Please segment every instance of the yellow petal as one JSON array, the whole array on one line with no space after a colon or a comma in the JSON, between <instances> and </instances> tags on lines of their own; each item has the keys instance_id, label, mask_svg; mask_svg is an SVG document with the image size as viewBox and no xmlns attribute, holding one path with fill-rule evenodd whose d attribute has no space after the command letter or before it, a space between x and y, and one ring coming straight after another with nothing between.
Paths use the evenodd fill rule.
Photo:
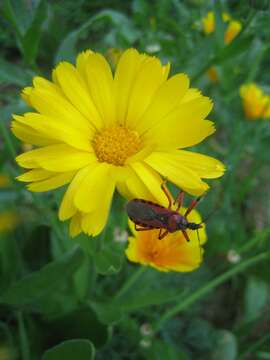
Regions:
<instances>
[{"instance_id":1,"label":"yellow petal","mask_svg":"<svg viewBox=\"0 0 270 360\"><path fill-rule=\"evenodd\" d=\"M69 219L69 218L74 216L74 215L77 211L77 209L74 204L74 197L76 192L77 192L88 173L98 164L96 162L78 171L76 175L73 179L65 193L60 206L59 213L59 219L62 221Z\"/></svg>"},{"instance_id":2,"label":"yellow petal","mask_svg":"<svg viewBox=\"0 0 270 360\"><path fill-rule=\"evenodd\" d=\"M228 26L224 36L224 40L225 44L228 44L232 42L234 38L238 35L242 28L242 24L238 21L234 21L230 21L230 22Z\"/></svg>"},{"instance_id":3,"label":"yellow petal","mask_svg":"<svg viewBox=\"0 0 270 360\"><path fill-rule=\"evenodd\" d=\"M21 95L22 99L26 102L27 106L28 104L31 108L32 106L32 105L30 101L30 94L32 90L32 87L28 86L29 87L26 87L22 90Z\"/></svg>"},{"instance_id":4,"label":"yellow petal","mask_svg":"<svg viewBox=\"0 0 270 360\"><path fill-rule=\"evenodd\" d=\"M80 113L82 113L88 120L94 128L100 129L102 126L102 120L92 100L85 81L84 81L80 74L74 66L67 62L63 62L58 65L54 71L54 75L57 81L63 92L68 99Z\"/></svg>"},{"instance_id":5,"label":"yellow petal","mask_svg":"<svg viewBox=\"0 0 270 360\"><path fill-rule=\"evenodd\" d=\"M209 11L206 16L202 19L203 29L205 34L209 34L213 32L215 29L215 16L213 11Z\"/></svg>"},{"instance_id":6,"label":"yellow petal","mask_svg":"<svg viewBox=\"0 0 270 360\"><path fill-rule=\"evenodd\" d=\"M137 162L130 165L131 167L135 172L141 181L142 181L157 203L166 207L168 206L168 200L164 192L161 188L161 185L163 181L159 174L146 164L141 162Z\"/></svg>"},{"instance_id":7,"label":"yellow petal","mask_svg":"<svg viewBox=\"0 0 270 360\"><path fill-rule=\"evenodd\" d=\"M189 168L181 164L181 162L174 157L167 153L156 152L150 155L145 161L148 164L155 170L161 174L182 189L185 188L190 188L190 193L194 194L205 192L206 188L205 184L196 173Z\"/></svg>"},{"instance_id":8,"label":"yellow petal","mask_svg":"<svg viewBox=\"0 0 270 360\"><path fill-rule=\"evenodd\" d=\"M203 141L207 137L214 133L215 131L214 123L207 120L201 121L186 121L180 124L172 126L172 127L168 124L167 128L161 127L152 132L152 137L153 141L156 141L156 150L161 151L166 151L175 149L179 149L193 146Z\"/></svg>"},{"instance_id":9,"label":"yellow petal","mask_svg":"<svg viewBox=\"0 0 270 360\"><path fill-rule=\"evenodd\" d=\"M223 175L225 170L225 166L219 161L214 158L199 153L195 153L188 151L178 150L171 153L170 157L176 161L189 168L196 173L199 177L208 179L215 178L219 177Z\"/></svg>"},{"instance_id":10,"label":"yellow petal","mask_svg":"<svg viewBox=\"0 0 270 360\"><path fill-rule=\"evenodd\" d=\"M16 179L23 182L32 182L44 180L54 175L57 175L57 173L49 171L42 169L33 169L17 177Z\"/></svg>"},{"instance_id":11,"label":"yellow petal","mask_svg":"<svg viewBox=\"0 0 270 360\"><path fill-rule=\"evenodd\" d=\"M85 177L75 195L74 200L75 205L77 208L79 210L87 213L93 211L101 206L102 201L103 203L103 198L102 194L105 194L112 180L112 172L111 174L112 165L105 163L97 163L94 168L91 167L85 175Z\"/></svg>"},{"instance_id":12,"label":"yellow petal","mask_svg":"<svg viewBox=\"0 0 270 360\"><path fill-rule=\"evenodd\" d=\"M130 199L137 198L148 200L155 202L156 200L150 191L146 186L144 183L138 176L132 168L129 168L129 175L126 179L125 183L129 194L131 194Z\"/></svg>"},{"instance_id":13,"label":"yellow petal","mask_svg":"<svg viewBox=\"0 0 270 360\"><path fill-rule=\"evenodd\" d=\"M81 225L82 217L81 213L76 213L72 218L70 221L69 230L69 232L71 237L74 237L80 234L82 231Z\"/></svg>"},{"instance_id":14,"label":"yellow petal","mask_svg":"<svg viewBox=\"0 0 270 360\"><path fill-rule=\"evenodd\" d=\"M55 144L56 141L51 139L47 139L45 138L36 131L29 127L19 123L17 121L13 121L11 124L11 130L15 136L21 140L25 143L34 145L43 146Z\"/></svg>"},{"instance_id":15,"label":"yellow petal","mask_svg":"<svg viewBox=\"0 0 270 360\"><path fill-rule=\"evenodd\" d=\"M30 95L30 100L34 108L39 112L44 115L54 118L56 122L58 119L62 122L69 124L72 127L81 131L88 132L91 134L94 132L88 120L77 110L75 108L69 101L59 94L59 91L55 90L48 90L42 89L36 88L38 89L33 89ZM55 89L57 87L54 85Z\"/></svg>"},{"instance_id":16,"label":"yellow petal","mask_svg":"<svg viewBox=\"0 0 270 360\"><path fill-rule=\"evenodd\" d=\"M136 128L140 133L151 128L153 124L157 124L162 121L164 117L170 113L180 102L183 97L187 91L189 86L189 81L188 77L184 74L177 74L161 85L154 96L150 105L140 120L139 124L137 124Z\"/></svg>"},{"instance_id":17,"label":"yellow petal","mask_svg":"<svg viewBox=\"0 0 270 360\"><path fill-rule=\"evenodd\" d=\"M200 142L215 131L213 127L213 123L207 120L202 120L210 111L212 107L212 103L209 98L204 97L200 97L181 105L175 110L165 117L162 122L153 127L144 135L145 141L155 142L158 150L165 150L192 146Z\"/></svg>"},{"instance_id":18,"label":"yellow petal","mask_svg":"<svg viewBox=\"0 0 270 360\"><path fill-rule=\"evenodd\" d=\"M123 124L125 123L128 107L130 95L134 81L136 77L141 65L143 60L145 59L145 55L141 55L134 49L127 49L122 55L117 65L114 80L114 86L116 106L116 117L117 121Z\"/></svg>"},{"instance_id":19,"label":"yellow petal","mask_svg":"<svg viewBox=\"0 0 270 360\"><path fill-rule=\"evenodd\" d=\"M74 176L76 172L75 171L71 171L69 172L61 173L51 177L45 180L32 183L28 185L27 186L28 189L33 192L43 192L55 189L60 187L70 182Z\"/></svg>"},{"instance_id":20,"label":"yellow petal","mask_svg":"<svg viewBox=\"0 0 270 360\"><path fill-rule=\"evenodd\" d=\"M37 134L52 143L63 142L76 148L82 150L88 151L92 151L91 146L91 140L89 134L78 130L73 128L67 124L61 121L57 121L53 118L35 113L27 113L23 116L19 116L15 115L12 117L18 122L28 127L37 132Z\"/></svg>"},{"instance_id":21,"label":"yellow petal","mask_svg":"<svg viewBox=\"0 0 270 360\"><path fill-rule=\"evenodd\" d=\"M136 124L151 103L153 96L164 81L164 78L162 66L159 60L155 58L147 57L143 62L137 75L134 82L130 95L126 123L128 125L132 128L136 128Z\"/></svg>"},{"instance_id":22,"label":"yellow petal","mask_svg":"<svg viewBox=\"0 0 270 360\"><path fill-rule=\"evenodd\" d=\"M102 186L95 186L96 191L95 195L96 203L96 207L94 211L89 214L83 215L82 221L81 225L84 232L90 235L95 236L99 234L103 229L107 221L115 187L115 182L113 176L108 176L106 180L106 187ZM99 181L100 183L100 178Z\"/></svg>"},{"instance_id":23,"label":"yellow petal","mask_svg":"<svg viewBox=\"0 0 270 360\"><path fill-rule=\"evenodd\" d=\"M188 92L186 92L181 100L181 102L182 104L193 100L197 98L198 98L202 97L201 93L198 89L192 88L191 88L186 91Z\"/></svg>"},{"instance_id":24,"label":"yellow petal","mask_svg":"<svg viewBox=\"0 0 270 360\"><path fill-rule=\"evenodd\" d=\"M138 250L137 243L136 245L137 239L134 237L128 237L128 240L129 244L126 250L125 249L125 253L128 259L133 262L138 263L140 259L138 254Z\"/></svg>"},{"instance_id":25,"label":"yellow petal","mask_svg":"<svg viewBox=\"0 0 270 360\"><path fill-rule=\"evenodd\" d=\"M67 145L63 144L53 145L29 151L18 156L16 159L20 166L27 168L37 168L41 167L45 169L50 171L61 172L69 171L79 169L93 162L96 158L93 153L79 151Z\"/></svg>"},{"instance_id":26,"label":"yellow petal","mask_svg":"<svg viewBox=\"0 0 270 360\"><path fill-rule=\"evenodd\" d=\"M184 272L193 270L199 266L201 262L201 251L198 243L192 242L187 243L180 231L172 234L168 234L161 242L158 238L159 230L152 230L144 232L137 232L136 237L129 237L129 245L126 251L126 254L130 261L141 263L143 265L149 265L161 271L179 271Z\"/></svg>"},{"instance_id":27,"label":"yellow petal","mask_svg":"<svg viewBox=\"0 0 270 360\"><path fill-rule=\"evenodd\" d=\"M59 87L57 86L52 82L42 77L38 76L37 76L33 78L33 83L34 87L33 90L39 89L37 90L42 90L57 94L58 95L62 97L63 95L63 93Z\"/></svg>"},{"instance_id":28,"label":"yellow petal","mask_svg":"<svg viewBox=\"0 0 270 360\"><path fill-rule=\"evenodd\" d=\"M115 121L115 106L113 90L113 78L110 66L106 60L102 55L95 53L89 55L87 62L86 73L87 71L87 83L90 91L91 97L101 117L103 124L110 124Z\"/></svg>"},{"instance_id":29,"label":"yellow petal","mask_svg":"<svg viewBox=\"0 0 270 360\"><path fill-rule=\"evenodd\" d=\"M76 67L80 74L83 79L86 79L87 77L86 69L87 65L87 62L90 55L93 54L93 51L89 50L87 50L82 52L77 56L76 63Z\"/></svg>"}]
</instances>

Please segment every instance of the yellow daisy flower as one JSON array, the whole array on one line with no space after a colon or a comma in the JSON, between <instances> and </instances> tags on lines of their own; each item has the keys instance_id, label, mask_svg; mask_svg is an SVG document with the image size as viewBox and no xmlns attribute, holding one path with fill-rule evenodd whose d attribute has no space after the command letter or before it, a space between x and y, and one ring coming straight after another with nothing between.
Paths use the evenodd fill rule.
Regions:
<instances>
[{"instance_id":1,"label":"yellow daisy flower","mask_svg":"<svg viewBox=\"0 0 270 360\"><path fill-rule=\"evenodd\" d=\"M254 83L249 83L251 84L246 84L241 86L240 91L240 95L242 99L244 111L247 118L251 119L264 118L270 118L270 96L266 95L261 88Z\"/></svg>"},{"instance_id":2,"label":"yellow daisy flower","mask_svg":"<svg viewBox=\"0 0 270 360\"><path fill-rule=\"evenodd\" d=\"M197 231L191 230L187 230L190 242L187 242L181 231L170 233L161 240L158 239L159 230L136 231L132 222L130 222L130 228L133 234L134 235L128 238L129 244L126 250L126 256L131 262L140 263L140 264L150 266L160 271L170 271L187 272L196 269L200 264L202 260L203 249L199 245ZM196 210L193 210L188 216L189 221L196 223L201 223L201 218L199 214ZM198 230L199 232L200 245L203 245L207 240L205 228L204 226ZM186 209L181 208L180 214L184 214Z\"/></svg>"},{"instance_id":3,"label":"yellow daisy flower","mask_svg":"<svg viewBox=\"0 0 270 360\"><path fill-rule=\"evenodd\" d=\"M168 79L169 64L163 67L159 59L138 53L134 48L124 52L119 60L114 75L108 63L102 55L89 50L81 53L77 58L76 66L66 62L60 63L53 72L52 82L40 77L33 78L33 87L28 87L23 90L23 97L28 104L38 112L28 112L22 116L13 115L12 132L23 141L38 146L38 148L19 155L16 159L19 165L30 170L17 178L21 181L28 182L28 190L39 192L51 190L69 184L62 201L59 212L59 217L62 221L70 219L70 235L75 236L82 231L90 235L96 235L101 232L107 220L113 194L116 188L123 196L129 199L136 197L154 201L160 204L166 204L166 198L160 186L162 182L160 174L184 190L195 195L201 194L209 188L202 178L215 178L223 175L224 167L219 161L207 156L182 150L199 143L215 131L213 123L205 118L212 109L212 103L210 99L201 95L198 90L189 88L189 78L184 74L177 74Z\"/></svg>"},{"instance_id":4,"label":"yellow daisy flower","mask_svg":"<svg viewBox=\"0 0 270 360\"><path fill-rule=\"evenodd\" d=\"M228 22L228 25L224 35L224 43L227 44L231 43L234 38L238 35L242 28L242 24L238 21L234 20L232 20L229 14L225 12L222 13L222 18L223 22ZM215 15L213 11L211 11L207 13L207 14L202 20L203 30L206 35L207 35L214 32L215 30Z\"/></svg>"}]
</instances>

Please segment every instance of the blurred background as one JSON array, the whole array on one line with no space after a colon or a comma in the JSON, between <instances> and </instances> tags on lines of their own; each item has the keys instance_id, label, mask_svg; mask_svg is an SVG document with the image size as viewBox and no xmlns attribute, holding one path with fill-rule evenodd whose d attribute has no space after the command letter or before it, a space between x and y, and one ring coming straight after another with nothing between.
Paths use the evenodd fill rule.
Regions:
<instances>
[{"instance_id":1,"label":"blurred background","mask_svg":"<svg viewBox=\"0 0 270 360\"><path fill-rule=\"evenodd\" d=\"M260 111L251 117L252 106L258 109L261 97L270 95L270 17L268 0L231 1L197 0L133 0L129 1L111 0L98 1L76 0L2 0L0 4L0 314L0 360L65 359L136 359L225 360L242 359L253 360L270 359L270 300L269 296L270 262L270 184L270 124L267 114ZM130 47L160 58L163 63L171 62L171 73L184 72L190 76L192 87L196 87L214 100L214 108L209 118L216 123L217 132L194 150L216 157L226 163L227 171L223 178L211 181L211 189L198 207L203 217L214 210L207 223L208 240L203 265L193 273L162 273L149 268L142 274L141 267L128 262L124 254L128 237L127 218L123 207L125 200L115 195L108 226L101 236L91 239L82 234L74 240L69 238L66 224L57 220L57 209L64 190L35 194L28 193L24 185L13 179L21 173L14 160L16 155L30 149L28 144L21 144L10 132L11 115L28 111L20 96L21 89L31 84L32 76L39 75L50 78L52 68L61 60L74 61L77 53L88 48L103 53L114 68L122 51ZM260 90L249 96L240 95L241 85L253 82ZM171 187L174 194L178 191Z\"/></svg>"}]
</instances>

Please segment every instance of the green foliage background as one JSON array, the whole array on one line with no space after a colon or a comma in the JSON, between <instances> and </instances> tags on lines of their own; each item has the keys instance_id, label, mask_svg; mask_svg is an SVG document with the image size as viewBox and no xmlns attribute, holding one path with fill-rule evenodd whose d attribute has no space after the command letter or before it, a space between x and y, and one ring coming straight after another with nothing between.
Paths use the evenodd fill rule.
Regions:
<instances>
[{"instance_id":1,"label":"green foliage background","mask_svg":"<svg viewBox=\"0 0 270 360\"><path fill-rule=\"evenodd\" d=\"M14 231L0 233L0 359L45 360L66 359L160 359L201 360L270 359L270 314L269 309L270 251L269 196L270 121L246 121L239 96L240 84L254 80L270 93L270 16L267 0L234 1L186 0L134 0L130 1L112 0L97 1L77 0L1 0L0 8L0 174L10 176L11 185L0 189L0 214L8 210L15 210L22 219ZM21 145L11 134L9 127L12 113L23 113L27 109L19 95L21 88L32 83L31 79L36 73L48 78L54 65L63 59L73 62L78 51L89 48L106 54L111 47L122 49L133 47L146 52L155 50L154 55L172 63L172 73L185 72L191 77L193 87L197 87L213 99L215 105L210 117L216 122L217 133L198 147L199 151L216 157L225 162L228 170L222 179L211 181L211 189L199 207L204 216L217 208L207 224L208 240L204 262L200 269L190 274L162 273L128 263L124 255L125 243L116 240L127 231L127 219L123 208L124 200L116 195L107 228L98 238L93 239L83 236L70 240L66 225L57 220L57 209L64 190L40 194L31 194L13 178L21 172L13 159L21 150ZM243 32L228 46L223 45L224 28L221 19L221 11L226 11L243 23ZM215 11L218 29L208 37L202 34L201 19L209 10ZM217 68L219 79L218 83L211 83L204 72L213 64ZM231 256L236 253L239 257L235 264Z\"/></svg>"}]
</instances>

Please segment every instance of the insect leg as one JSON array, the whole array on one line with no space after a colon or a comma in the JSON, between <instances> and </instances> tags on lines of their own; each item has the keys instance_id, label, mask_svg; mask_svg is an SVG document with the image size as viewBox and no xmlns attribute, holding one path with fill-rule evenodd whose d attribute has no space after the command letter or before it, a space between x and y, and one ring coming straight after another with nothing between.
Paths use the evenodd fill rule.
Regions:
<instances>
[{"instance_id":1,"label":"insect leg","mask_svg":"<svg viewBox=\"0 0 270 360\"><path fill-rule=\"evenodd\" d=\"M161 187L167 198L169 203L168 205L168 209L171 209L172 203L172 201L168 191L165 186L166 181L165 179L161 185Z\"/></svg>"},{"instance_id":2,"label":"insect leg","mask_svg":"<svg viewBox=\"0 0 270 360\"><path fill-rule=\"evenodd\" d=\"M161 240L170 232L167 230L165 230L163 234L161 234L162 230L161 228L159 234L158 239Z\"/></svg>"},{"instance_id":3,"label":"insect leg","mask_svg":"<svg viewBox=\"0 0 270 360\"><path fill-rule=\"evenodd\" d=\"M176 211L178 212L181 207L182 207L184 199L184 192L182 191L181 190L177 196L176 200L174 202L174 206L177 202L178 205Z\"/></svg>"},{"instance_id":4,"label":"insect leg","mask_svg":"<svg viewBox=\"0 0 270 360\"><path fill-rule=\"evenodd\" d=\"M187 230L181 230L187 242L191 241L190 240L188 235L186 231Z\"/></svg>"},{"instance_id":5,"label":"insect leg","mask_svg":"<svg viewBox=\"0 0 270 360\"><path fill-rule=\"evenodd\" d=\"M191 201L190 205L189 206L184 215L186 217L198 204L201 198L202 197L198 197L197 199Z\"/></svg>"},{"instance_id":6,"label":"insect leg","mask_svg":"<svg viewBox=\"0 0 270 360\"><path fill-rule=\"evenodd\" d=\"M138 231L144 231L151 230L154 228L150 227L142 227L138 228L136 223L135 226L135 230Z\"/></svg>"}]
</instances>

